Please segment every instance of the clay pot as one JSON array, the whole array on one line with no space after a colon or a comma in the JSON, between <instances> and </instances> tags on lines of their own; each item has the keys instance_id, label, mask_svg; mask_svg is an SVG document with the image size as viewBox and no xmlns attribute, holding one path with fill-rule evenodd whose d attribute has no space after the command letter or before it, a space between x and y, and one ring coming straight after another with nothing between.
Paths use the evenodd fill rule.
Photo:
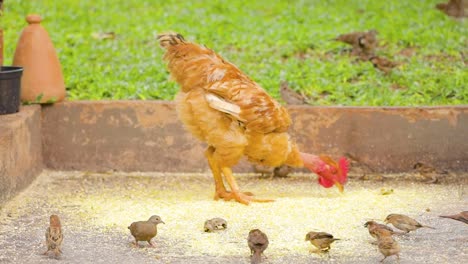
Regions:
<instances>
[{"instance_id":1,"label":"clay pot","mask_svg":"<svg viewBox=\"0 0 468 264\"><path fill-rule=\"evenodd\" d=\"M21 82L21 100L25 102L48 103L60 101L64 99L66 94L64 81L59 60L49 36L47 32L40 24L42 19L39 15L31 14L25 18L29 25L24 29L19 39L14 56L13 63L14 66L20 66L24 68L23 76Z\"/></svg>"}]
</instances>

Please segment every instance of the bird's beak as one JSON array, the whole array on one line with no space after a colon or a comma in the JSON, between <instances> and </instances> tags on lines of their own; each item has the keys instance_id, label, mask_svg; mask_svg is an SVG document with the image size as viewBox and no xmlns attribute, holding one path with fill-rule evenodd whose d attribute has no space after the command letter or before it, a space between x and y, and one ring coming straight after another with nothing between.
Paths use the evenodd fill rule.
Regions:
<instances>
[{"instance_id":1,"label":"bird's beak","mask_svg":"<svg viewBox=\"0 0 468 264\"><path fill-rule=\"evenodd\" d=\"M336 181L334 183L335 185L342 194L344 191L344 186L340 183Z\"/></svg>"},{"instance_id":2,"label":"bird's beak","mask_svg":"<svg viewBox=\"0 0 468 264\"><path fill-rule=\"evenodd\" d=\"M164 224L165 224L165 222L161 220L160 222Z\"/></svg>"}]
</instances>

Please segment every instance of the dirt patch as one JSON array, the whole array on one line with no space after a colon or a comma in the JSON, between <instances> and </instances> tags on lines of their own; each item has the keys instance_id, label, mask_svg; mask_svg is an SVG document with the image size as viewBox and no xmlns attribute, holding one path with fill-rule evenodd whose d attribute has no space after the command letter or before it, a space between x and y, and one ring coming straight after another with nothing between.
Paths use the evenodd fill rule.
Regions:
<instances>
[{"instance_id":1,"label":"dirt patch","mask_svg":"<svg viewBox=\"0 0 468 264\"><path fill-rule=\"evenodd\" d=\"M282 179L264 179L250 174L237 176L241 189L252 191L260 197L277 199L272 203L245 206L232 202L212 201L214 185L209 174L177 174L153 173L99 174L80 172L55 172L45 171L30 187L2 208L0 216L0 263L50 263L49 259L41 254L44 250L44 234L50 214L59 214L65 231L62 263L249 263L249 252L246 240L249 229L260 228L269 236L271 246L264 252L268 257L266 263L297 263L326 262L326 257L308 253L312 246L304 241L305 234L312 230L326 231L342 239L333 245L328 263L376 263L382 258L363 225L369 219L383 219L388 213L405 213L425 224L435 226L437 230L423 229L397 239L402 248L400 263L462 263L468 254L466 232L466 225L449 219L441 219L438 215L466 210L467 196L462 186L456 182L444 185L423 184L393 179L387 175L384 182L350 180L343 195L332 189L322 189L316 182L315 175L298 174ZM154 240L157 248L149 248L141 242L141 248L133 248L127 226L133 221L146 219L153 214L159 214L166 224L158 226L158 235ZM203 232L204 220L219 216L227 220L228 228L224 231L209 233ZM392 194L382 195L381 189L393 189ZM457 178L464 179L467 175L457 175Z\"/></svg>"}]
</instances>

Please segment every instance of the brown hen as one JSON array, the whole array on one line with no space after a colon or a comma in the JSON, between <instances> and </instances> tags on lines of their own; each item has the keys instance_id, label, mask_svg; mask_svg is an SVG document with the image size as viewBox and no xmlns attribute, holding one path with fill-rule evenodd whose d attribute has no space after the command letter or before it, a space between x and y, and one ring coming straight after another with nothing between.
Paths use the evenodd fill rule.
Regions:
<instances>
[{"instance_id":1,"label":"brown hen","mask_svg":"<svg viewBox=\"0 0 468 264\"><path fill-rule=\"evenodd\" d=\"M209 144L205 154L214 177L215 183L215 199L234 200L244 204L254 201L259 202L267 202L272 200L257 199L249 192L241 192L232 174L231 168L245 155L251 163L275 167L285 164L294 167L300 167L305 166L319 175L319 183L326 188L336 185L342 191L343 185L346 181L347 162L343 157L338 163L325 156L320 157L312 154L300 153L296 144L287 131L292 122L288 112L284 107L267 94L267 92L235 66L210 49L187 41L179 33L168 33L157 36L161 45L166 51L164 58L168 63L168 67L172 78L181 86L176 98L177 109L179 118L190 132L199 139ZM230 192L226 189L223 180L223 176L230 188Z\"/></svg>"}]
</instances>

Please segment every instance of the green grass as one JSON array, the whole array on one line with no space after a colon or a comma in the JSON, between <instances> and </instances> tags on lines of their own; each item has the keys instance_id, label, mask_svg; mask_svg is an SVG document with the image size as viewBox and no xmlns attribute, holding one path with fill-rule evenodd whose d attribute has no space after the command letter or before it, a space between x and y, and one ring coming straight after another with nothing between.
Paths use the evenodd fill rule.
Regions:
<instances>
[{"instance_id":1,"label":"green grass","mask_svg":"<svg viewBox=\"0 0 468 264\"><path fill-rule=\"evenodd\" d=\"M381 1L367 0L278 1L272 0L250 1L206 1L78 0L6 0L2 26L5 31L5 64L10 65L19 34L25 25L24 16L31 12L40 13L61 59L69 100L92 99L157 99L172 100L179 87L168 79L168 73L162 59L162 54L155 37L158 32L176 31L184 35L186 39L204 44L213 49L238 66L274 96L279 97L279 83L282 78L288 80L293 89L302 91L312 97L315 105L342 105L399 106L468 104L468 75L467 71L468 43L468 22L453 20L432 7L441 0L402 1L398 0ZM377 53L403 63L399 68L386 75L378 71L368 62L360 62L343 51L346 45L329 40L342 33L372 29L378 29L381 48ZM116 38L101 40L92 37L93 33L116 32ZM414 55L409 57L398 55L399 51L406 48L414 49Z\"/></svg>"}]
</instances>

